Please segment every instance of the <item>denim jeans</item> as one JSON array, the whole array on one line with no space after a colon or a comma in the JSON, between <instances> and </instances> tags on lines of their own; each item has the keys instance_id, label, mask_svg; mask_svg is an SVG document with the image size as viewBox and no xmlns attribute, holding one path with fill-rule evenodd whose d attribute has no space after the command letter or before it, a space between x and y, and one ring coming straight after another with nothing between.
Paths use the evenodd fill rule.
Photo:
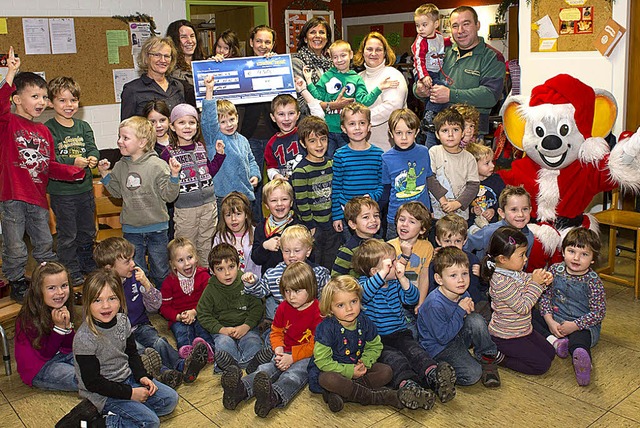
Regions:
<instances>
[{"instance_id":1,"label":"denim jeans","mask_svg":"<svg viewBox=\"0 0 640 428\"><path fill-rule=\"evenodd\" d=\"M154 395L148 397L147 401L143 403L129 399L108 398L103 409L103 414L108 414L106 421L106 427L159 427L160 423L159 416L163 416L172 413L178 403L179 397L176 391L156 380L152 380L158 389ZM132 386L133 388L142 386L131 376L122 383Z\"/></svg>"},{"instance_id":2,"label":"denim jeans","mask_svg":"<svg viewBox=\"0 0 640 428\"><path fill-rule=\"evenodd\" d=\"M74 358L72 353L66 354L59 352L44 365L32 380L32 386L46 390L71 391L78 391L78 384L75 375Z\"/></svg>"},{"instance_id":3,"label":"denim jeans","mask_svg":"<svg viewBox=\"0 0 640 428\"><path fill-rule=\"evenodd\" d=\"M50 195L51 208L56 217L57 243L57 253L59 257L59 261L69 269L72 278L78 278L84 273L89 273L97 268L92 256L93 246L96 234L95 221L95 200L92 189L90 191L74 195Z\"/></svg>"},{"instance_id":4,"label":"denim jeans","mask_svg":"<svg viewBox=\"0 0 640 428\"><path fill-rule=\"evenodd\" d=\"M28 250L24 238L25 230L30 238L32 246L32 255L38 263L58 260L53 251L53 241L48 222L48 210L36 205L16 200L0 201L0 219L4 241L2 251L2 270L6 278L10 281L17 281L24 277L28 256Z\"/></svg>"},{"instance_id":5,"label":"denim jeans","mask_svg":"<svg viewBox=\"0 0 640 428\"><path fill-rule=\"evenodd\" d=\"M264 372L270 377L273 388L281 398L281 402L277 407L285 407L291 400L308 382L308 375L307 368L310 358L306 358L295 362L285 371L280 371L273 361L260 365L254 373L245 376L241 379L246 389L249 398L254 396L253 387L253 381L257 372Z\"/></svg>"},{"instance_id":6,"label":"denim jeans","mask_svg":"<svg viewBox=\"0 0 640 428\"><path fill-rule=\"evenodd\" d=\"M252 328L246 335L239 339L235 339L229 336L222 334L212 334L215 346L214 345L215 351L223 350L229 353L236 361L241 368L245 368L250 360L254 357L256 353L262 349L263 343L257 328Z\"/></svg>"},{"instance_id":7,"label":"denim jeans","mask_svg":"<svg viewBox=\"0 0 640 428\"><path fill-rule=\"evenodd\" d=\"M154 349L160 354L163 365L169 368L181 370L181 366L183 365L183 361L179 356L178 351L170 345L166 338L160 336L154 326L150 324L140 324L133 330L134 338L138 346L138 353L142 353L146 348L150 347Z\"/></svg>"},{"instance_id":8,"label":"denim jeans","mask_svg":"<svg viewBox=\"0 0 640 428\"><path fill-rule=\"evenodd\" d=\"M167 247L168 241L167 230L161 230L161 231L145 233L124 233L123 237L135 246L134 261L137 266L141 267L151 282L160 290L162 283L169 273L169 267ZM149 269L147 269L147 265L145 257L148 253Z\"/></svg>"},{"instance_id":9,"label":"denim jeans","mask_svg":"<svg viewBox=\"0 0 640 428\"><path fill-rule=\"evenodd\" d=\"M172 324L170 328L174 335L177 343L178 350L183 346L192 344L195 338L199 337L205 340L213 349L214 345L214 340L210 333L196 320L192 324L188 325L182 322L176 322Z\"/></svg>"},{"instance_id":10,"label":"denim jeans","mask_svg":"<svg viewBox=\"0 0 640 428\"><path fill-rule=\"evenodd\" d=\"M489 334L486 322L482 316L476 313L466 315L463 327L458 334L447 346L442 352L435 356L436 361L447 361L455 370L457 379L456 383L463 386L475 384L481 377L482 371L480 360L482 355L493 357L497 355L497 348ZM469 353L469 347L474 346L475 357Z\"/></svg>"}]
</instances>

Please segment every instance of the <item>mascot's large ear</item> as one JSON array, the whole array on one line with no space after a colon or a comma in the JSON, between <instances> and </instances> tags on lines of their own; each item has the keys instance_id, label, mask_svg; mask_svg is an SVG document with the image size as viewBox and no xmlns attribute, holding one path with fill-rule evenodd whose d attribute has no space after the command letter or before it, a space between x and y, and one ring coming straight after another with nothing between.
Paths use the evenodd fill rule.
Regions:
<instances>
[{"instance_id":1,"label":"mascot's large ear","mask_svg":"<svg viewBox=\"0 0 640 428\"><path fill-rule=\"evenodd\" d=\"M612 94L605 90L599 89L594 89L596 98L595 99L594 118L592 128L592 137L606 137L611 132L617 116L617 104L615 99Z\"/></svg>"},{"instance_id":2,"label":"mascot's large ear","mask_svg":"<svg viewBox=\"0 0 640 428\"><path fill-rule=\"evenodd\" d=\"M506 135L511 144L522 150L522 143L526 122L525 118L521 115L520 110L521 105L526 105L525 101L528 98L521 96L509 96L505 101L501 109L500 113L503 119L504 129Z\"/></svg>"}]
</instances>

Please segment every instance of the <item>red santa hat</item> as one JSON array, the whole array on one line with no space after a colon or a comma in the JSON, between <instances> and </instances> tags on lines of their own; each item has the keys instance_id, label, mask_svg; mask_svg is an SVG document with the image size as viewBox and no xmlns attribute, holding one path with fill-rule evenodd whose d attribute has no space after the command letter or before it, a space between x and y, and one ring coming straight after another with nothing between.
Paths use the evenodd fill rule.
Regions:
<instances>
[{"instance_id":1,"label":"red santa hat","mask_svg":"<svg viewBox=\"0 0 640 428\"><path fill-rule=\"evenodd\" d=\"M591 133L593 125L595 105L595 93L593 89L579 80L567 74L560 74L548 80L543 84L533 88L529 104L531 107L546 104L572 104L575 109L574 119L579 130L585 139L592 137Z\"/></svg>"}]
</instances>

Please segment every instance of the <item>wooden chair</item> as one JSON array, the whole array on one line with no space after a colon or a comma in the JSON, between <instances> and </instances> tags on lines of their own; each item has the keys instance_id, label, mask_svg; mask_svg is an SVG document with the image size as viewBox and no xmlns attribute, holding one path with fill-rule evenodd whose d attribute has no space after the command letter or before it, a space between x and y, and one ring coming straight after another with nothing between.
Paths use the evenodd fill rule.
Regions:
<instances>
[{"instance_id":1,"label":"wooden chair","mask_svg":"<svg viewBox=\"0 0 640 428\"><path fill-rule=\"evenodd\" d=\"M626 210L618 208L619 198L619 189L614 189L612 193L612 199L610 208L594 215L600 224L610 226L609 241L608 262L606 266L597 271L603 279L616 283L634 287L636 300L640 298L640 212ZM617 244L617 233L618 229L625 229L635 231L635 246L630 250L635 251L635 261L634 280L632 281L615 275L615 260Z\"/></svg>"},{"instance_id":2,"label":"wooden chair","mask_svg":"<svg viewBox=\"0 0 640 428\"><path fill-rule=\"evenodd\" d=\"M95 213L96 231L97 229L96 242L99 242L110 237L118 237L122 236L122 227L120 223L119 218L122 208L120 199L113 198L109 196L102 183L98 181L94 183L94 191L96 207ZM100 229L100 224L107 224L112 228L106 229Z\"/></svg>"}]
</instances>

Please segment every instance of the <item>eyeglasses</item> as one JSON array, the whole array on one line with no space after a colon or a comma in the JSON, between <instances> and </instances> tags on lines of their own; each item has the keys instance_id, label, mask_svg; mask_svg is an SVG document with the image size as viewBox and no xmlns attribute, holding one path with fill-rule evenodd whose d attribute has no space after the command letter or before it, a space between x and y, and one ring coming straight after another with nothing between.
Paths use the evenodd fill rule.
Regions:
<instances>
[{"instance_id":1,"label":"eyeglasses","mask_svg":"<svg viewBox=\"0 0 640 428\"><path fill-rule=\"evenodd\" d=\"M167 54L163 54L155 52L150 52L148 55L157 59L160 59L171 60L172 56L173 55Z\"/></svg>"}]
</instances>

